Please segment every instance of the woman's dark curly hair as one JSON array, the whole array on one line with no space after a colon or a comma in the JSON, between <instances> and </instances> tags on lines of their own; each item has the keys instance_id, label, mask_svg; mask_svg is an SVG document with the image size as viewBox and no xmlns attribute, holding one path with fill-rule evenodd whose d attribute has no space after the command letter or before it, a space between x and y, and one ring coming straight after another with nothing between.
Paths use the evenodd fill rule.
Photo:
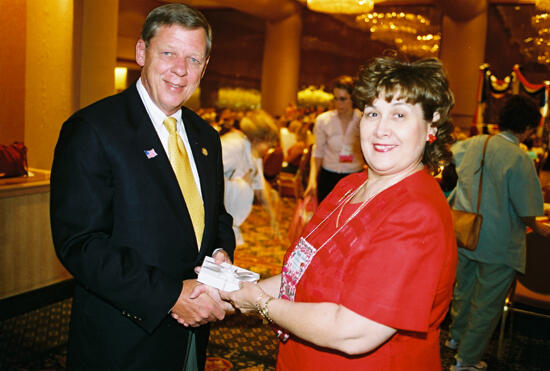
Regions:
<instances>
[{"instance_id":1,"label":"woman's dark curly hair","mask_svg":"<svg viewBox=\"0 0 550 371\"><path fill-rule=\"evenodd\" d=\"M375 58L374 61L361 67L354 88L352 98L359 109L363 111L365 107L370 105L383 94L383 98L390 103L394 98L403 99L410 104L420 103L426 121L432 122L435 112L439 112L439 119L431 124L437 128L437 139L431 144L427 142L424 151L422 161L434 175L439 173L440 166L444 166L451 162L452 154L450 146L454 141L452 135L454 127L449 118L449 113L454 104L454 98L449 86L448 80L441 62L435 58L422 59L412 62L403 61L392 57Z\"/></svg>"}]
</instances>

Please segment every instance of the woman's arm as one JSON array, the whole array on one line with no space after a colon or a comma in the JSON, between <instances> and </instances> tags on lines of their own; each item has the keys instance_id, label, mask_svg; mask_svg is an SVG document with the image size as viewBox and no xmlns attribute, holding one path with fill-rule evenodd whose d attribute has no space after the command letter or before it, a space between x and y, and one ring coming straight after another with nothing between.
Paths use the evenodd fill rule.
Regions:
<instances>
[{"instance_id":1,"label":"woman's arm","mask_svg":"<svg viewBox=\"0 0 550 371\"><path fill-rule=\"evenodd\" d=\"M263 291L268 295L272 297L278 297L280 289L281 283L281 275L279 274L277 275L276 275L260 281L258 284Z\"/></svg>"},{"instance_id":2,"label":"woman's arm","mask_svg":"<svg viewBox=\"0 0 550 371\"><path fill-rule=\"evenodd\" d=\"M261 173L262 181L264 185L262 189L256 190L254 191L256 199L259 199L262 205L267 212L270 218L271 236L272 238L279 239L281 238L281 234L279 230L279 224L278 222L276 204L277 206L279 201L278 199L279 195L278 194L263 177L263 173Z\"/></svg>"},{"instance_id":3,"label":"woman's arm","mask_svg":"<svg viewBox=\"0 0 550 371\"><path fill-rule=\"evenodd\" d=\"M532 228L534 232L545 237L546 237L550 236L550 225L549 225L536 221L536 217L532 216L534 217L521 217L521 219L525 225L526 225Z\"/></svg>"},{"instance_id":4,"label":"woman's arm","mask_svg":"<svg viewBox=\"0 0 550 371\"><path fill-rule=\"evenodd\" d=\"M326 150L327 143L327 139L325 131L323 128L324 124L324 120L319 117L317 117L313 130L314 132L315 142L312 148L310 167L310 172L308 182L308 184L304 193L305 196L317 196L317 182L318 174L321 168L324 154Z\"/></svg>"},{"instance_id":5,"label":"woman's arm","mask_svg":"<svg viewBox=\"0 0 550 371\"><path fill-rule=\"evenodd\" d=\"M368 319L340 305L333 303L298 303L276 298L262 291L263 284L272 291L274 282L265 283L263 280L260 286L249 283L244 283L239 291L221 293L222 299L231 301L234 306L244 312L256 309L274 323L301 338L316 345L333 349L352 355L366 353L378 347L390 338L397 330Z\"/></svg>"},{"instance_id":6,"label":"woman's arm","mask_svg":"<svg viewBox=\"0 0 550 371\"><path fill-rule=\"evenodd\" d=\"M322 165L322 158L318 157L313 157L312 155L310 165L310 172L309 177L308 184L304 193L304 196L312 195L310 196L316 196L317 186L317 177Z\"/></svg>"}]
</instances>

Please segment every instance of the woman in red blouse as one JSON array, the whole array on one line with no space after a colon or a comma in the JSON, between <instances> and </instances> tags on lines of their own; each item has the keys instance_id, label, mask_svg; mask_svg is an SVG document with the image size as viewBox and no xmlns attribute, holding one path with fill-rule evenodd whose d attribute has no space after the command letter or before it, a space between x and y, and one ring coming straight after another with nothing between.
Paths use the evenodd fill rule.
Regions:
<instances>
[{"instance_id":1,"label":"woman in red blouse","mask_svg":"<svg viewBox=\"0 0 550 371\"><path fill-rule=\"evenodd\" d=\"M262 280L257 284L246 283L236 292L222 292L222 296L243 312L257 311L272 323L281 339L277 363L278 370L440 370L439 327L447 311L452 294L456 266L457 252L450 211L440 187L431 174L450 160L449 145L453 128L448 116L454 100L441 64L437 59L426 59L409 63L390 58L380 58L360 70L353 97L363 112L360 124L361 148L369 170L344 178L321 204L301 238L287 253L281 275Z\"/></svg>"}]
</instances>

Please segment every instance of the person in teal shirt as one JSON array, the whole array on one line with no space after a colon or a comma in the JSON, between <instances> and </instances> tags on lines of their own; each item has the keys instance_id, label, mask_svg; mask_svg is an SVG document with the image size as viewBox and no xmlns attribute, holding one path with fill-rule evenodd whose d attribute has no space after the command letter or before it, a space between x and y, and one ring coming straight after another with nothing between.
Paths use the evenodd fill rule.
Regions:
<instances>
[{"instance_id":1,"label":"person in teal shirt","mask_svg":"<svg viewBox=\"0 0 550 371\"><path fill-rule=\"evenodd\" d=\"M526 97L514 95L507 100L499 115L499 127L501 132L488 140L485 160L480 213L484 216L477 248L472 251L459 247L456 283L451 310L452 322L450 328L450 338L445 342L448 347L457 350L457 363L451 370L485 370L488 366L481 359L500 317L506 295L515 277L516 271L525 272L525 243L526 225L544 236L550 236L550 227L536 221L535 217L543 214L543 201L540 183L532 160L519 144L533 132L539 123L541 115L535 103ZM458 176L457 186L449 197L454 203L455 209L476 212L482 151L487 135L480 135L454 144L452 150Z\"/></svg>"}]
</instances>

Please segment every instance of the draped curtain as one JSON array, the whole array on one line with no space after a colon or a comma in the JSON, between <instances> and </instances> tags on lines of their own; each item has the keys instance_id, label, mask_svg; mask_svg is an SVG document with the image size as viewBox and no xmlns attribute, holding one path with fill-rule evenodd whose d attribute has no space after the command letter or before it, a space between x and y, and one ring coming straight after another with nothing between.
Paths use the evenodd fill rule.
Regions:
<instances>
[{"instance_id":1,"label":"draped curtain","mask_svg":"<svg viewBox=\"0 0 550 371\"><path fill-rule=\"evenodd\" d=\"M474 120L473 125L484 124L496 124L498 120L498 113L503 105L506 97L511 94L517 94L526 96L532 99L540 106L543 117L541 121L541 127L548 118L548 101L550 90L550 82L534 83L528 81L522 73L519 65L515 65L511 73L503 78L500 79L492 73L488 64L485 64L480 67L480 76L478 86L476 112L474 116Z\"/></svg>"}]
</instances>

